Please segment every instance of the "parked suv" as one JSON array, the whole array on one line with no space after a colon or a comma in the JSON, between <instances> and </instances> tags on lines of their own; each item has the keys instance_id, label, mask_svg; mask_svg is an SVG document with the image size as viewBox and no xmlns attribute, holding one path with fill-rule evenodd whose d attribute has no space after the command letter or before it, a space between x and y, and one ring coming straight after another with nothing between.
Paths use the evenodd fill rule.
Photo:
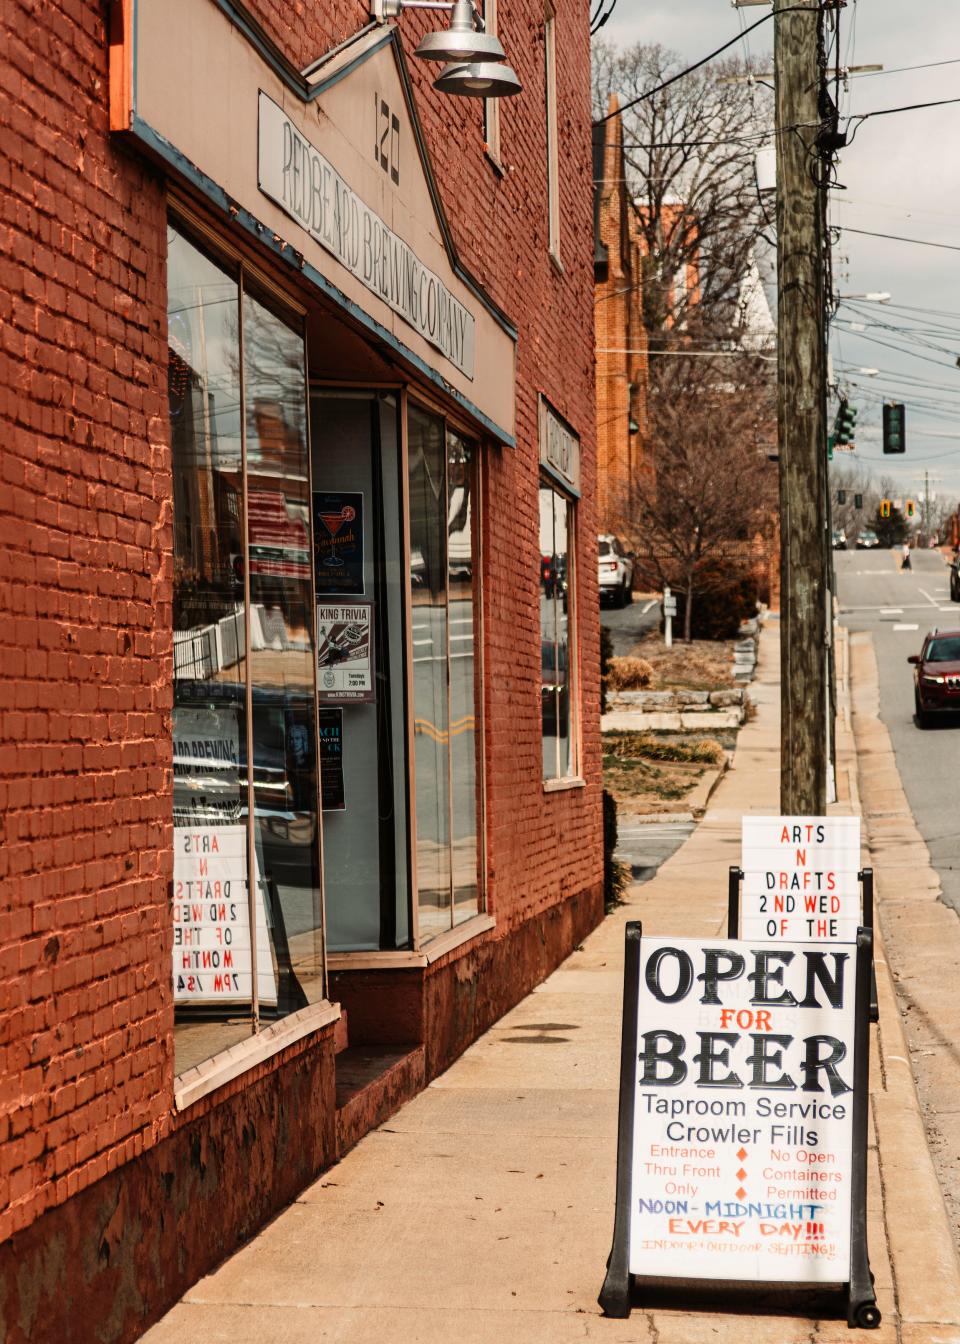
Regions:
<instances>
[{"instance_id":1,"label":"parked suv","mask_svg":"<svg viewBox=\"0 0 960 1344\"><path fill-rule=\"evenodd\" d=\"M633 559L622 547L618 539L611 535L600 535L598 539L598 574L601 603L605 597L612 601L613 605L621 608L632 601Z\"/></svg>"},{"instance_id":2,"label":"parked suv","mask_svg":"<svg viewBox=\"0 0 960 1344\"><path fill-rule=\"evenodd\" d=\"M926 636L921 652L908 656L908 662L914 665L916 719L920 727L928 727L933 713L960 711L960 630L935 630Z\"/></svg>"}]
</instances>

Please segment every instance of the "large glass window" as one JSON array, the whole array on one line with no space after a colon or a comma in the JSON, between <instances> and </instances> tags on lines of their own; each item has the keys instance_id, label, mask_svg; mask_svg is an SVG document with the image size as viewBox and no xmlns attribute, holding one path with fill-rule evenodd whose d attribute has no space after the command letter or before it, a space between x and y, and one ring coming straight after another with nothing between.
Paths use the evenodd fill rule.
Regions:
<instances>
[{"instance_id":1,"label":"large glass window","mask_svg":"<svg viewBox=\"0 0 960 1344\"><path fill-rule=\"evenodd\" d=\"M175 1070L182 1072L257 1030L261 1021L290 1012L324 996L317 823L317 758L304 353L303 334L254 292L245 292L242 271L213 258L172 223L168 230L168 327L174 511L174 936Z\"/></svg>"},{"instance_id":2,"label":"large glass window","mask_svg":"<svg viewBox=\"0 0 960 1344\"><path fill-rule=\"evenodd\" d=\"M372 694L353 698L342 673L331 690L320 677L321 727L324 738L324 869L328 947L331 952L391 950L410 945L410 923L404 635L406 577L402 565L402 493L398 396L388 393L324 389L313 393L312 416L316 593L320 622L320 659L335 669L349 666L348 660L333 661L340 651L351 652L337 630L356 613L372 613Z\"/></svg>"},{"instance_id":3,"label":"large glass window","mask_svg":"<svg viewBox=\"0 0 960 1344\"><path fill-rule=\"evenodd\" d=\"M574 504L549 482L542 481L539 490L540 554L541 699L543 774L546 781L572 777L577 774L575 713L577 705L575 667L571 636L575 597Z\"/></svg>"},{"instance_id":4,"label":"large glass window","mask_svg":"<svg viewBox=\"0 0 960 1344\"><path fill-rule=\"evenodd\" d=\"M446 427L443 419L412 405L408 413L408 448L416 814L416 874L420 942L424 942L477 913L479 900L478 851L480 793L477 780L478 661L476 651L475 589L478 547L474 447Z\"/></svg>"}]
</instances>

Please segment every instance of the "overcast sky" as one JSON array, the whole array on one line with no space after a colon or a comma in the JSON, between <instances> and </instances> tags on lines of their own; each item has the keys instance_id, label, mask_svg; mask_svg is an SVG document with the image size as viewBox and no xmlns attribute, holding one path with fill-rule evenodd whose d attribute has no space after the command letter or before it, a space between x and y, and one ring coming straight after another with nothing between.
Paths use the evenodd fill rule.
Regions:
<instances>
[{"instance_id":1,"label":"overcast sky","mask_svg":"<svg viewBox=\"0 0 960 1344\"><path fill-rule=\"evenodd\" d=\"M905 496L917 494L926 468L931 474L931 493L960 497L960 253L846 233L835 251L850 260L835 262L840 293L890 292L891 304L860 302L840 310L831 341L836 377L844 381L859 411L857 457L895 480ZM960 102L955 105L866 120L839 159L839 180L848 190L832 194L832 223L960 246ZM842 111L854 113L960 96L960 2L956 0L851 0L841 12L841 65L884 64L883 74L852 77ZM769 12L762 5L735 9L725 0L618 0L614 15L601 32L615 45L658 41L693 62ZM903 458L881 454L880 405L883 398L902 400L907 406L907 452ZM772 47L772 21L744 39L753 57L769 57ZM854 323L923 328L908 343L901 332L870 325L861 333L849 328ZM948 61L957 63L897 73L904 66ZM852 371L862 368L878 369L876 377ZM918 338L939 349L917 346Z\"/></svg>"}]
</instances>

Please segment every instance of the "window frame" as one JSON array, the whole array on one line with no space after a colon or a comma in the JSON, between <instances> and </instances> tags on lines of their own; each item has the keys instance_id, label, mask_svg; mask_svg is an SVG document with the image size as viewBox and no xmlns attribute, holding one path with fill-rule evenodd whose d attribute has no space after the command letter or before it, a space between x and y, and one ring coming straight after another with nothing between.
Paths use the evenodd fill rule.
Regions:
<instances>
[{"instance_id":1,"label":"window frame","mask_svg":"<svg viewBox=\"0 0 960 1344\"><path fill-rule=\"evenodd\" d=\"M402 392L401 467L403 476L404 556L407 578L407 617L406 646L408 710L407 719L411 893L411 913L412 953L405 959L423 966L494 925L487 911L487 831L485 725L484 595L483 508L485 445L474 429L415 385ZM456 904L451 861L451 884L450 927L425 940L421 936L419 912L419 880L417 851L415 697L413 658L413 593L410 575L411 532L409 486L409 413L411 406L442 422L444 442L444 497L449 505L448 436L451 432L472 444L473 525L472 530L473 575L475 767L477 810L477 908L470 917L455 923ZM449 616L446 623L446 686L448 727L451 709L450 638ZM449 778L452 785L452 742L448 736L447 751ZM449 613L449 555L445 585L446 609ZM452 859L453 834L451 825L448 840ZM448 813L452 818L452 787ZM382 953L374 964L384 965Z\"/></svg>"},{"instance_id":2,"label":"window frame","mask_svg":"<svg viewBox=\"0 0 960 1344\"><path fill-rule=\"evenodd\" d=\"M559 155L559 137L557 91L557 70L556 13L552 0L545 0L544 25L545 124L546 138L547 222L548 254L559 269L563 271L560 242Z\"/></svg>"},{"instance_id":3,"label":"window frame","mask_svg":"<svg viewBox=\"0 0 960 1344\"><path fill-rule=\"evenodd\" d=\"M484 148L487 157L498 174L502 176L505 171L502 160L501 145L500 98L485 98L484 103ZM492 36L497 36L497 10L498 0L485 0L483 11L485 31Z\"/></svg>"},{"instance_id":4,"label":"window frame","mask_svg":"<svg viewBox=\"0 0 960 1344\"><path fill-rule=\"evenodd\" d=\"M245 731L247 767L247 875L249 928L256 930L256 868L253 736L250 614L251 596L249 552L246 381L244 354L244 295L279 308L278 318L300 335L303 345L303 377L308 445L310 408L307 310L242 253L235 249L173 194L166 201L166 224L235 278L237 290L242 498L241 520L244 554ZM317 787L317 849L321 919L320 944L323 996L302 1008L262 1024L259 1011L255 936L251 936L251 999L249 1011L250 1034L239 1040L179 1072L175 1072L175 1053L171 1052L175 1109L180 1112L302 1038L339 1019L340 1007L329 1001L329 967L327 958L320 766L319 719L314 714L314 746ZM307 450L308 491L312 491L312 464ZM316 704L316 660L313 656L314 700ZM309 523L310 545L312 554L312 519Z\"/></svg>"}]
</instances>

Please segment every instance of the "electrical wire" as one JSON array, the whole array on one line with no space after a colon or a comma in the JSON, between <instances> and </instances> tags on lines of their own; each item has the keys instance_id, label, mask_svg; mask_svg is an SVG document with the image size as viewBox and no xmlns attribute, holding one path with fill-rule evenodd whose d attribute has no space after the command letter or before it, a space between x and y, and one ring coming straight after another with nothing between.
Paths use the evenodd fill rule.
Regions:
<instances>
[{"instance_id":1,"label":"electrical wire","mask_svg":"<svg viewBox=\"0 0 960 1344\"><path fill-rule=\"evenodd\" d=\"M925 240L882 232L873 231L842 225L830 226L839 231L929 247L946 250L960 251L960 245L956 245Z\"/></svg>"},{"instance_id":2,"label":"electrical wire","mask_svg":"<svg viewBox=\"0 0 960 1344\"><path fill-rule=\"evenodd\" d=\"M594 126L602 124L628 110L637 104L653 96L682 78L707 64L739 41L746 35L778 15L799 12L820 12L819 4L793 6L777 9L771 11L703 58L674 75L653 88L644 92L612 112L593 121Z\"/></svg>"},{"instance_id":3,"label":"electrical wire","mask_svg":"<svg viewBox=\"0 0 960 1344\"><path fill-rule=\"evenodd\" d=\"M920 64L877 71L851 72L850 78L859 78L875 77L879 75L888 75L910 71L927 69L956 64L960 64L960 58L949 60Z\"/></svg>"}]
</instances>

